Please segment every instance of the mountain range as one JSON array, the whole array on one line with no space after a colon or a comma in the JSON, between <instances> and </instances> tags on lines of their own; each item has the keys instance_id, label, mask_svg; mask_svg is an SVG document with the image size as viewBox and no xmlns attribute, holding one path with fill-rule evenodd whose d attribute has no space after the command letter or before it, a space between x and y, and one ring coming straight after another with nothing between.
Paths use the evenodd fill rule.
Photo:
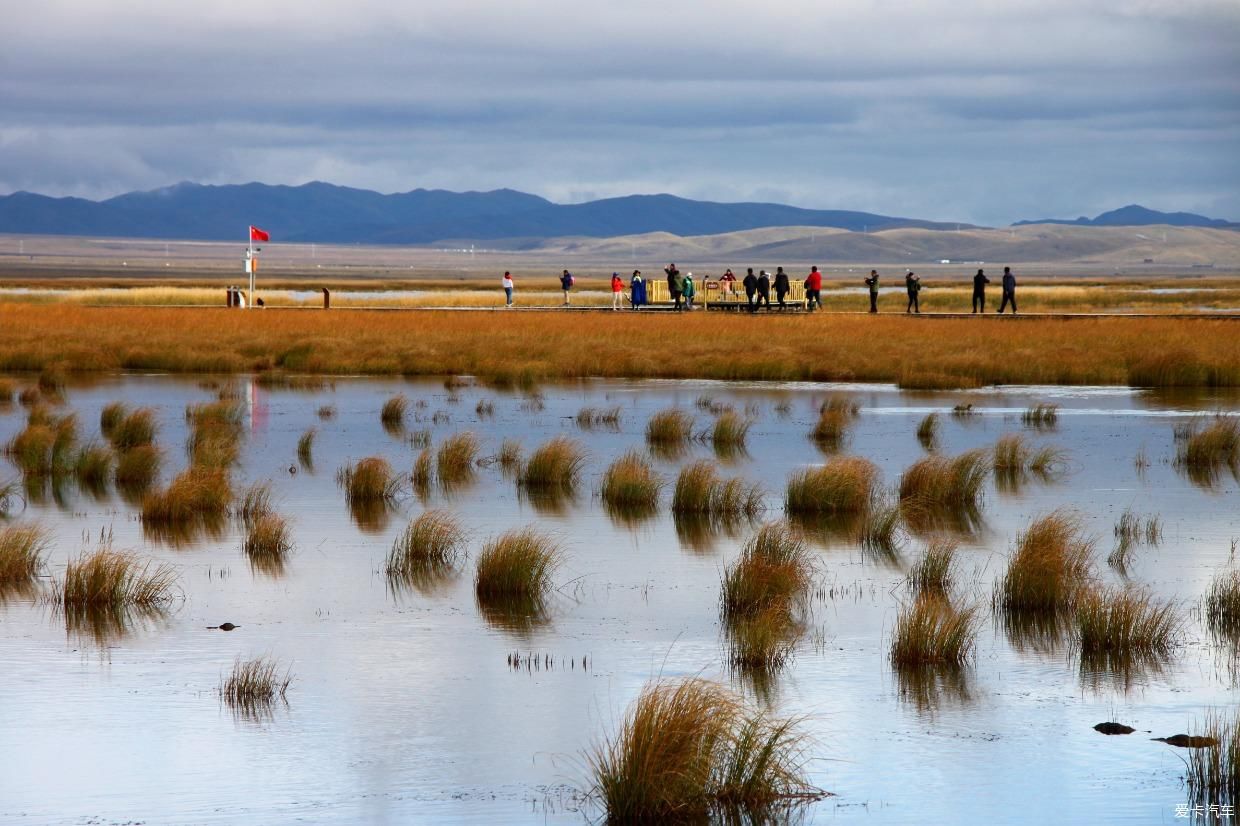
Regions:
<instances>
[{"instance_id":1,"label":"mountain range","mask_svg":"<svg viewBox=\"0 0 1240 826\"><path fill-rule=\"evenodd\" d=\"M508 189L472 193L419 189L403 193L387 194L317 182L296 186L249 184L213 186L186 182L157 190L129 193L101 201L19 192L0 197L0 233L101 236L197 240L244 240L247 226L253 223L271 232L273 241L418 245L448 242L486 241L513 249L533 248L546 239L570 237L607 238L662 232L680 236L702 236L784 226L833 228L857 232L898 229L952 230L976 228L969 224L931 221L854 211L807 209L772 203L722 203L692 200L665 194L624 196L575 204L557 204L541 197ZM1166 224L1237 229L1240 225L1185 213L1162 213L1134 205L1090 219L1032 222L1098 226Z\"/></svg>"}]
</instances>

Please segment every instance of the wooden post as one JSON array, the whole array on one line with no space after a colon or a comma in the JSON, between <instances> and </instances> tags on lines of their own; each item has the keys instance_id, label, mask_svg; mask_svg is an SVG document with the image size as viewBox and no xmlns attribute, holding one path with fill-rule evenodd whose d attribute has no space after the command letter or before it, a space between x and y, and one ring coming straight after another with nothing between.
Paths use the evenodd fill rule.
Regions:
<instances>
[{"instance_id":1,"label":"wooden post","mask_svg":"<svg viewBox=\"0 0 1240 826\"><path fill-rule=\"evenodd\" d=\"M327 287L322 288L323 296L323 309L330 309L330 291Z\"/></svg>"}]
</instances>

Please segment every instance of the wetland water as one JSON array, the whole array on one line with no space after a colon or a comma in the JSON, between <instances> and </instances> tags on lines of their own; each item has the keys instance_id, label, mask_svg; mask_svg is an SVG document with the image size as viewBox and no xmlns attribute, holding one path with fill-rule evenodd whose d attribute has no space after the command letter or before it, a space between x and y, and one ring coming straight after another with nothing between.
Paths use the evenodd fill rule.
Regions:
<instances>
[{"instance_id":1,"label":"wetland water","mask_svg":"<svg viewBox=\"0 0 1240 826\"><path fill-rule=\"evenodd\" d=\"M63 574L65 562L110 532L115 545L177 566L181 596L164 616L134 617L125 630L71 628L35 594L9 594L0 604L0 819L19 823L580 822L602 814L576 791L590 785L581 753L618 725L628 705L652 676L699 675L722 681L781 714L801 716L814 741L811 781L834 795L794 814L798 822L915 823L1177 822L1174 807L1185 802L1183 751L1148 739L1183 732L1208 709L1236 703L1235 668L1201 627L1200 600L1240 534L1237 480L1226 470L1208 487L1176 470L1173 428L1203 411L1240 410L1236 396L1167 397L1119 388L1022 388L944 393L903 393L891 387L598 381L541 388L541 400L473 385L450 394L440 382L343 379L314 392L269 390L241 383L247 433L233 488L270 478L277 510L290 518L295 548L282 571L251 569L238 523L175 547L145 535L135 510L115 492L90 495L69 484L18 507L11 520L42 522L55 538L40 588ZM950 456L1014 432L1067 451L1068 471L1057 478L986 488L982 520L959 550L968 599L983 607L974 665L956 680L910 690L889 667L888 649L908 563L922 552L925 537L906 536L900 554L876 557L847 539L814 536L820 583L806 631L787 666L764 684L731 672L718 617L720 578L753 528L714 533L679 529L666 504L679 466L714 454L707 443L654 463L668 483L658 515L636 524L611 519L593 492L610 460L643 443L645 423L658 409L680 405L705 426L713 417L694 403L702 396L757 413L746 454L720 460L726 473L760 483L767 492L767 519L779 518L785 481L793 470L825 460L807 434L827 393L848 393L862 408L842 451L877 462L888 487L924 452L914 431L927 412L943 411L939 450ZM1163 520L1162 543L1136 549L1127 577L1175 603L1186 624L1183 642L1164 664L1121 674L1084 671L1068 645L1016 646L990 612L990 594L1018 535L1035 516L1066 504L1082 512L1101 581L1123 581L1106 563L1114 525L1126 508ZM433 446L457 430L477 433L487 456L512 437L527 450L561 433L581 441L589 456L577 498L554 505L529 501L497 466L478 468L474 482L419 498L407 492L393 511L358 527L334 478L340 466L377 453L407 474L418 451L380 425L379 409L397 391L411 399L407 431L429 429ZM474 600L471 565L483 541L507 529L534 523L558 536L566 555L546 622L521 629L490 624ZM64 410L76 411L85 438L98 437L100 408L115 399L158 410L165 482L185 465L186 405L216 398L194 378L126 375L68 387ZM381 570L394 537L427 506L450 509L469 528L469 556L455 579L417 589L392 589ZM235 658L273 654L295 674L286 702L259 716L234 715L215 692ZM581 430L573 418L581 407L621 407L620 427ZM1057 426L1032 430L1019 414L1036 401L1060 405ZM297 468L296 440L308 427L317 427L313 469ZM24 425L25 411L15 404L0 411L0 440L7 441ZM1153 732L1106 738L1091 727L1109 719ZM550 668L510 667L514 651L555 660ZM950 409L972 403L975 415L954 419ZM241 626L230 634L206 629L227 620ZM479 418L478 400L492 400L495 414ZM325 404L337 412L326 421L315 414ZM6 459L0 481L18 475Z\"/></svg>"}]
</instances>

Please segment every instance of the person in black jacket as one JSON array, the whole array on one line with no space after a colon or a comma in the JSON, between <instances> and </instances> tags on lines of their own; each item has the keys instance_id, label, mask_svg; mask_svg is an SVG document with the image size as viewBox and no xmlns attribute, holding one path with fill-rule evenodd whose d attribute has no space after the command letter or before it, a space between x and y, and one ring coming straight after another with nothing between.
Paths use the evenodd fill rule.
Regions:
<instances>
[{"instance_id":1,"label":"person in black jacket","mask_svg":"<svg viewBox=\"0 0 1240 826\"><path fill-rule=\"evenodd\" d=\"M747 274L742 283L746 293L749 311L754 312L756 311L754 298L757 286L757 280L754 274L753 268L748 268Z\"/></svg>"},{"instance_id":2,"label":"person in black jacket","mask_svg":"<svg viewBox=\"0 0 1240 826\"><path fill-rule=\"evenodd\" d=\"M790 291L790 287L789 278L782 267L777 267L777 271L774 279L774 287L777 298L777 302L781 310L786 309L785 297Z\"/></svg>"},{"instance_id":3,"label":"person in black jacket","mask_svg":"<svg viewBox=\"0 0 1240 826\"><path fill-rule=\"evenodd\" d=\"M880 277L876 270L871 270L869 277L865 279L864 284L868 289L870 304L869 313L878 313L877 303L880 286L879 288Z\"/></svg>"},{"instance_id":4,"label":"person in black jacket","mask_svg":"<svg viewBox=\"0 0 1240 826\"><path fill-rule=\"evenodd\" d=\"M760 307L765 303L766 309L770 310L770 293L771 283L769 275L765 270L761 270L757 280L757 302L755 310Z\"/></svg>"},{"instance_id":5,"label":"person in black jacket","mask_svg":"<svg viewBox=\"0 0 1240 826\"><path fill-rule=\"evenodd\" d=\"M669 294L673 302L676 311L681 311L681 290L683 286L683 282L678 269L674 263L670 263L664 270L666 274Z\"/></svg>"},{"instance_id":6,"label":"person in black jacket","mask_svg":"<svg viewBox=\"0 0 1240 826\"><path fill-rule=\"evenodd\" d=\"M1015 297L1016 281L1015 276L1011 272L1010 267L1005 267L1001 282L1002 290L1002 298L999 313L1002 314L1010 301L1013 315L1017 314L1016 295Z\"/></svg>"},{"instance_id":7,"label":"person in black jacket","mask_svg":"<svg viewBox=\"0 0 1240 826\"><path fill-rule=\"evenodd\" d=\"M991 282L985 275L983 270L979 269L973 279L972 314L984 313L985 303L985 285Z\"/></svg>"},{"instance_id":8,"label":"person in black jacket","mask_svg":"<svg viewBox=\"0 0 1240 826\"><path fill-rule=\"evenodd\" d=\"M920 278L913 272L911 271L906 274L906 287L908 298L908 304L906 308L906 314L913 312L920 315L919 298L919 294L921 287Z\"/></svg>"}]
</instances>

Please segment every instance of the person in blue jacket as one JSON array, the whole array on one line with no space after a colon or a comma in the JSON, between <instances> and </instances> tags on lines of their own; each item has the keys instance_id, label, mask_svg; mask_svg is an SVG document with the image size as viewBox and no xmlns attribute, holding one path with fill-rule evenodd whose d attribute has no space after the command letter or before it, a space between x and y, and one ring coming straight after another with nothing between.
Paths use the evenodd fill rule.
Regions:
<instances>
[{"instance_id":1,"label":"person in blue jacket","mask_svg":"<svg viewBox=\"0 0 1240 826\"><path fill-rule=\"evenodd\" d=\"M647 303L646 292L646 285L639 270L634 270L631 281L631 293L630 298L631 304L634 309L638 309Z\"/></svg>"}]
</instances>

